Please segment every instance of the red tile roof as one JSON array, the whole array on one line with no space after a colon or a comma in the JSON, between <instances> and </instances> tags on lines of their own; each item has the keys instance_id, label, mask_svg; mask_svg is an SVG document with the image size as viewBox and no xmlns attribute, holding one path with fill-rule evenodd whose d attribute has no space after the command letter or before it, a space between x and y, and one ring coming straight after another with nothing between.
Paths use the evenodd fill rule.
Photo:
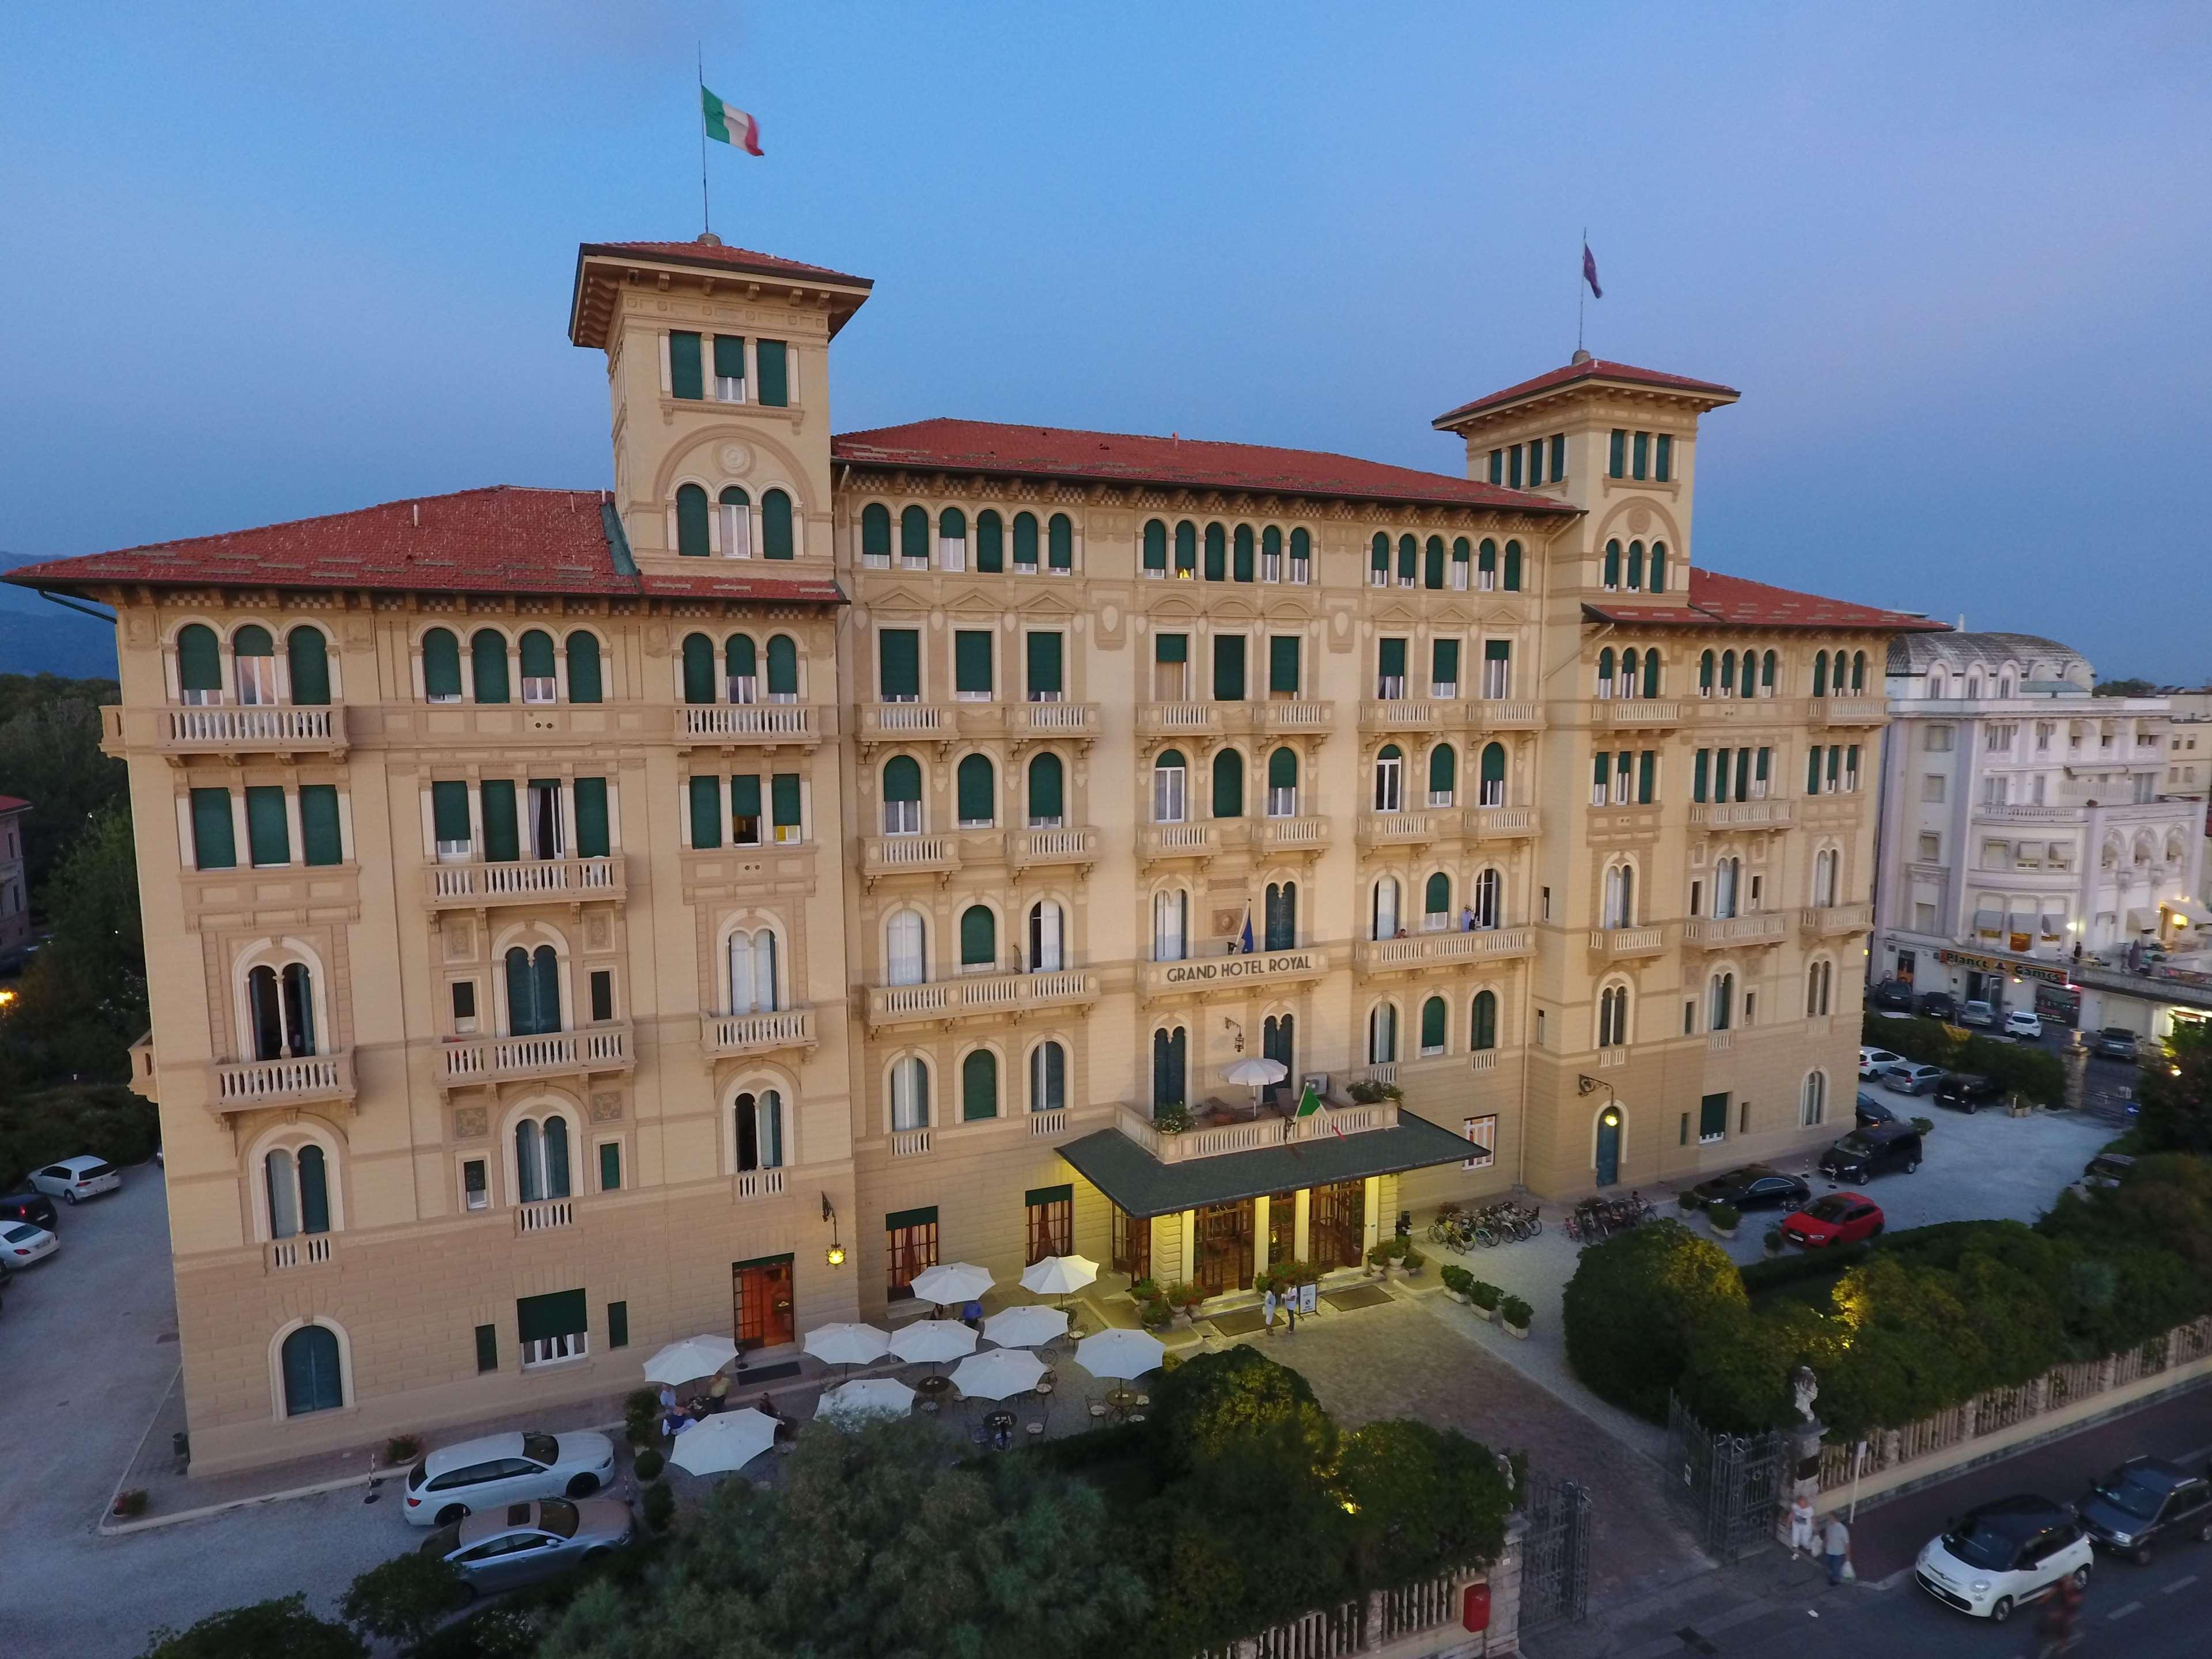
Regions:
<instances>
[{"instance_id":1,"label":"red tile roof","mask_svg":"<svg viewBox=\"0 0 2212 1659\"><path fill-rule=\"evenodd\" d=\"M1549 514L1570 514L1578 510L1556 500L1452 476L1326 453L1218 441L1117 434L945 418L837 435L832 441L833 460L863 467L902 468L1133 484L1149 483L1387 502L1500 508Z\"/></svg>"},{"instance_id":2,"label":"red tile roof","mask_svg":"<svg viewBox=\"0 0 2212 1659\"><path fill-rule=\"evenodd\" d=\"M1719 624L1786 629L1875 629L1896 633L1946 631L1949 625L1923 617L1813 595L1693 567L1686 599L1640 603L1634 595L1612 596L1584 603L1584 614L1595 619L1627 625L1710 627Z\"/></svg>"},{"instance_id":3,"label":"red tile roof","mask_svg":"<svg viewBox=\"0 0 2212 1659\"><path fill-rule=\"evenodd\" d=\"M1559 368L1460 406L1436 418L1431 424L1440 429L1474 415L1502 407L1547 391L1584 380L1603 380L1682 392L1732 402L1741 395L1735 389L1717 383L1680 376L1610 361L1591 358Z\"/></svg>"},{"instance_id":4,"label":"red tile roof","mask_svg":"<svg viewBox=\"0 0 2212 1659\"><path fill-rule=\"evenodd\" d=\"M641 576L618 572L604 529L601 492L494 486L230 532L20 567L6 579L26 586L71 589L119 583L450 592L722 598L775 602L839 603L842 596L834 580L702 572L696 576Z\"/></svg>"},{"instance_id":5,"label":"red tile roof","mask_svg":"<svg viewBox=\"0 0 2212 1659\"><path fill-rule=\"evenodd\" d=\"M29 808L32 803L26 799L7 795L0 795L0 815Z\"/></svg>"},{"instance_id":6,"label":"red tile roof","mask_svg":"<svg viewBox=\"0 0 2212 1659\"><path fill-rule=\"evenodd\" d=\"M809 278L866 288L872 287L872 280L798 261L718 243L656 241L625 241L582 244L579 256L631 254L645 258L776 276Z\"/></svg>"}]
</instances>

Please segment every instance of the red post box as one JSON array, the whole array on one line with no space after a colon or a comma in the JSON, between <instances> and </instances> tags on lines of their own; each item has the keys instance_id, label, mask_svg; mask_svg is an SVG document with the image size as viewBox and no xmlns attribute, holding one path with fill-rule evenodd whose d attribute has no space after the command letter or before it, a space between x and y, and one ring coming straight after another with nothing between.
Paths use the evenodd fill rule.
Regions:
<instances>
[{"instance_id":1,"label":"red post box","mask_svg":"<svg viewBox=\"0 0 2212 1659\"><path fill-rule=\"evenodd\" d=\"M1464 1588L1463 1627L1471 1633L1486 1631L1491 1613L1491 1591L1488 1582L1469 1583Z\"/></svg>"}]
</instances>

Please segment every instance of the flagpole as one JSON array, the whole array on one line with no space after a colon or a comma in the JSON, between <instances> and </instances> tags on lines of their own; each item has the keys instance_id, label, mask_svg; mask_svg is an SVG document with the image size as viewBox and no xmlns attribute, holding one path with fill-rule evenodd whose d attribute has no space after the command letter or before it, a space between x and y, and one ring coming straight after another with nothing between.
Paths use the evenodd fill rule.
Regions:
<instances>
[{"instance_id":1,"label":"flagpole","mask_svg":"<svg viewBox=\"0 0 2212 1659\"><path fill-rule=\"evenodd\" d=\"M1585 298L1584 290L1585 285L1581 262L1577 260L1576 283L1577 293L1577 352L1581 352L1584 348L1584 332L1583 325ZM1583 253L1587 252L1587 226L1582 232Z\"/></svg>"},{"instance_id":2,"label":"flagpole","mask_svg":"<svg viewBox=\"0 0 2212 1659\"><path fill-rule=\"evenodd\" d=\"M702 233L711 234L711 215L708 199L707 133L704 122L703 52L702 43L694 40L697 63L697 77L700 99L695 115L699 125L702 166Z\"/></svg>"}]
</instances>

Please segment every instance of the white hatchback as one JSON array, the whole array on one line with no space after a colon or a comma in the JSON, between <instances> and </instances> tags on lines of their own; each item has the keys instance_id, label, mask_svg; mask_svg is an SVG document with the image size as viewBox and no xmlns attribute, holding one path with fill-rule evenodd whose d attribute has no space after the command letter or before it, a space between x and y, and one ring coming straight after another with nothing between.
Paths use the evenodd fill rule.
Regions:
<instances>
[{"instance_id":1,"label":"white hatchback","mask_svg":"<svg viewBox=\"0 0 2212 1659\"><path fill-rule=\"evenodd\" d=\"M31 1183L35 1189L74 1205L83 1199L120 1189L121 1175L111 1163L92 1156L78 1156L42 1167L32 1173Z\"/></svg>"},{"instance_id":2,"label":"white hatchback","mask_svg":"<svg viewBox=\"0 0 2212 1659\"><path fill-rule=\"evenodd\" d=\"M538 1499L586 1498L611 1482L616 1449L606 1435L580 1431L557 1435L533 1432L490 1436L437 1449L417 1462L407 1474L402 1513L410 1523L423 1526L451 1524L481 1509Z\"/></svg>"},{"instance_id":3,"label":"white hatchback","mask_svg":"<svg viewBox=\"0 0 2212 1659\"><path fill-rule=\"evenodd\" d=\"M1863 1045L1859 1050L1859 1076L1863 1080L1878 1077L1887 1066L1899 1060L1902 1057L1889 1051Z\"/></svg>"},{"instance_id":4,"label":"white hatchback","mask_svg":"<svg viewBox=\"0 0 2212 1659\"><path fill-rule=\"evenodd\" d=\"M2021 1008L2010 1011L2006 1017L2004 1027L2007 1035L2020 1040L2039 1040L2042 1034L2042 1023L2038 1014L2031 1009Z\"/></svg>"},{"instance_id":5,"label":"white hatchback","mask_svg":"<svg viewBox=\"0 0 2212 1659\"><path fill-rule=\"evenodd\" d=\"M1916 1563L1916 1580L1923 1589L1954 1609L2002 1624L2020 1607L2049 1595L2067 1577L2086 1587L2091 1572L2093 1552L2088 1536L2070 1509L2039 1497L2024 1494L1985 1504L1966 1512L1948 1531L1923 1546Z\"/></svg>"}]
</instances>

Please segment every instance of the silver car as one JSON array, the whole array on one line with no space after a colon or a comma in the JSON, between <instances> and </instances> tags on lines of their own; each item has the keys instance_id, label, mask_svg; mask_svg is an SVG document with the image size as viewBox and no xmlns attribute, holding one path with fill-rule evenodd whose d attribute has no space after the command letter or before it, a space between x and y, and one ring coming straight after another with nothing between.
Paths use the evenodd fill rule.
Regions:
<instances>
[{"instance_id":1,"label":"silver car","mask_svg":"<svg viewBox=\"0 0 2212 1659\"><path fill-rule=\"evenodd\" d=\"M584 1431L555 1435L536 1432L494 1435L441 1449L419 1460L407 1474L402 1514L412 1524L447 1526L476 1512L538 1498L588 1497L612 1481L615 1455L613 1443L603 1434Z\"/></svg>"},{"instance_id":2,"label":"silver car","mask_svg":"<svg viewBox=\"0 0 2212 1659\"><path fill-rule=\"evenodd\" d=\"M505 1505L439 1528L419 1547L421 1554L442 1558L453 1565L471 1595L507 1589L548 1577L629 1543L635 1526L626 1502L592 1498L577 1503L558 1498Z\"/></svg>"},{"instance_id":3,"label":"silver car","mask_svg":"<svg viewBox=\"0 0 2212 1659\"><path fill-rule=\"evenodd\" d=\"M1933 1091L1946 1074L1942 1067L1932 1065L1900 1061L1886 1068L1881 1079L1882 1087L1891 1091L1915 1096Z\"/></svg>"}]
</instances>

